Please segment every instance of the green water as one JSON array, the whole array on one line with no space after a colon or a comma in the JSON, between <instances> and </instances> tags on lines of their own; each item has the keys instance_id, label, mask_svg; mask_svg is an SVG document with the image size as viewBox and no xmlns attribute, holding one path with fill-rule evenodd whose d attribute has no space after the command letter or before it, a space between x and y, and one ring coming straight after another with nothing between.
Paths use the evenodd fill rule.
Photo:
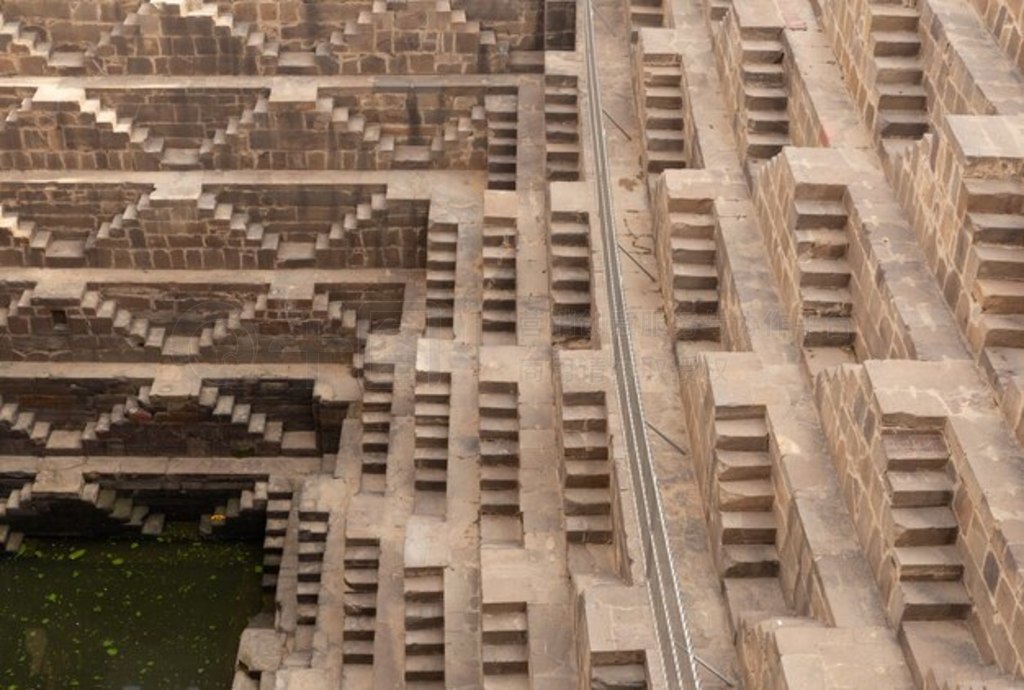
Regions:
<instances>
[{"instance_id":1,"label":"green water","mask_svg":"<svg viewBox=\"0 0 1024 690\"><path fill-rule=\"evenodd\" d=\"M27 541L17 557L0 558L0 690L119 690L126 688L145 690L222 690L230 688L239 635L251 617L264 608L260 569L261 551L259 543L201 542L193 530L173 525L159 541L53 539Z\"/></svg>"}]
</instances>

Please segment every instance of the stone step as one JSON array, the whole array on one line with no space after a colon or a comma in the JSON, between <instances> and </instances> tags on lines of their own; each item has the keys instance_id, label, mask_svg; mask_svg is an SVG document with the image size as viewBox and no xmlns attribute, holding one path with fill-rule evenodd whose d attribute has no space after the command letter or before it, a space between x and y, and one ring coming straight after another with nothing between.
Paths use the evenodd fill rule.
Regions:
<instances>
[{"instance_id":1,"label":"stone step","mask_svg":"<svg viewBox=\"0 0 1024 690\"><path fill-rule=\"evenodd\" d=\"M849 239L844 226L838 229L823 228L799 229L795 231L798 257L813 259L840 259L845 257L849 246ZM845 213L840 216L831 216L828 218L838 218L845 222L846 217Z\"/></svg>"},{"instance_id":2,"label":"stone step","mask_svg":"<svg viewBox=\"0 0 1024 690\"><path fill-rule=\"evenodd\" d=\"M715 419L716 442L715 446L716 450L739 451L767 451L769 439L767 426L763 417L732 419Z\"/></svg>"},{"instance_id":3,"label":"stone step","mask_svg":"<svg viewBox=\"0 0 1024 690\"><path fill-rule=\"evenodd\" d=\"M886 474L886 483L892 505L897 508L949 506L953 497L953 483L944 471L936 471L920 470L905 472L894 471L890 470Z\"/></svg>"},{"instance_id":4,"label":"stone step","mask_svg":"<svg viewBox=\"0 0 1024 690\"><path fill-rule=\"evenodd\" d=\"M857 326L851 317L835 317L805 316L802 325L803 335L802 340L804 347L851 347L855 343L857 335Z\"/></svg>"},{"instance_id":5,"label":"stone step","mask_svg":"<svg viewBox=\"0 0 1024 690\"><path fill-rule=\"evenodd\" d=\"M896 4L877 3L870 5L870 30L872 34L876 32L884 32L901 31L917 33L921 13L914 7L908 7Z\"/></svg>"},{"instance_id":6,"label":"stone step","mask_svg":"<svg viewBox=\"0 0 1024 690\"><path fill-rule=\"evenodd\" d=\"M613 527L611 515L591 515L567 515L565 519L567 539L570 543L587 543L610 544L613 540Z\"/></svg>"},{"instance_id":7,"label":"stone step","mask_svg":"<svg viewBox=\"0 0 1024 690\"><path fill-rule=\"evenodd\" d=\"M774 544L730 544L721 546L719 568L721 577L776 577L779 570L779 559L777 549Z\"/></svg>"},{"instance_id":8,"label":"stone step","mask_svg":"<svg viewBox=\"0 0 1024 690\"><path fill-rule=\"evenodd\" d=\"M797 216L795 230L845 230L847 223L847 210L841 201L816 199L796 199L793 203Z\"/></svg>"},{"instance_id":9,"label":"stone step","mask_svg":"<svg viewBox=\"0 0 1024 690\"><path fill-rule=\"evenodd\" d=\"M679 314L716 314L718 310L719 300L718 290L706 290L678 289L673 291L674 313Z\"/></svg>"},{"instance_id":10,"label":"stone step","mask_svg":"<svg viewBox=\"0 0 1024 690\"><path fill-rule=\"evenodd\" d=\"M880 110L877 125L881 136L888 138L919 138L929 131L930 125L925 110Z\"/></svg>"},{"instance_id":11,"label":"stone step","mask_svg":"<svg viewBox=\"0 0 1024 690\"><path fill-rule=\"evenodd\" d=\"M580 488L568 487L564 489L565 511L566 515L606 515L611 513L611 496L608 488Z\"/></svg>"},{"instance_id":12,"label":"stone step","mask_svg":"<svg viewBox=\"0 0 1024 690\"><path fill-rule=\"evenodd\" d=\"M489 644L485 642L482 651L482 667L485 675L499 675L524 674L528 672L529 666L529 652L526 644Z\"/></svg>"},{"instance_id":13,"label":"stone step","mask_svg":"<svg viewBox=\"0 0 1024 690\"><path fill-rule=\"evenodd\" d=\"M888 536L891 542L898 546L937 546L951 544L956 538L958 526L954 513L947 507L929 507L927 508L896 508L891 510L891 523Z\"/></svg>"},{"instance_id":14,"label":"stone step","mask_svg":"<svg viewBox=\"0 0 1024 690\"><path fill-rule=\"evenodd\" d=\"M749 132L788 135L789 131L789 117L787 111L783 110L755 110L747 109L747 127Z\"/></svg>"},{"instance_id":15,"label":"stone step","mask_svg":"<svg viewBox=\"0 0 1024 690\"><path fill-rule=\"evenodd\" d=\"M882 30L872 31L871 36L873 47L873 54L877 57L913 57L919 54L921 46L921 42L915 26L915 30Z\"/></svg>"},{"instance_id":16,"label":"stone step","mask_svg":"<svg viewBox=\"0 0 1024 690\"><path fill-rule=\"evenodd\" d=\"M908 84L913 85L920 84L923 78L923 69L920 60L916 57L886 57L875 57L876 79L878 83L899 84Z\"/></svg>"},{"instance_id":17,"label":"stone step","mask_svg":"<svg viewBox=\"0 0 1024 690\"><path fill-rule=\"evenodd\" d=\"M741 42L742 58L743 62L773 64L782 62L784 55L784 47L782 43L776 40L766 39L743 39Z\"/></svg>"},{"instance_id":18,"label":"stone step","mask_svg":"<svg viewBox=\"0 0 1024 690\"><path fill-rule=\"evenodd\" d=\"M746 480L718 481L718 509L724 511L770 511L774 503L774 488L770 479L744 479Z\"/></svg>"},{"instance_id":19,"label":"stone step","mask_svg":"<svg viewBox=\"0 0 1024 690\"><path fill-rule=\"evenodd\" d=\"M785 73L783 65L779 63L760 63L744 62L741 68L741 72L744 84L765 87L770 87L781 88L785 86Z\"/></svg>"},{"instance_id":20,"label":"stone step","mask_svg":"<svg viewBox=\"0 0 1024 690\"><path fill-rule=\"evenodd\" d=\"M846 259L824 259L815 258L799 260L800 280L800 287L837 288L843 288L848 286L850 281L850 267Z\"/></svg>"},{"instance_id":21,"label":"stone step","mask_svg":"<svg viewBox=\"0 0 1024 690\"><path fill-rule=\"evenodd\" d=\"M849 317L853 310L853 300L850 290L846 287L841 288L819 287L805 287L800 290L802 312L806 316L831 317Z\"/></svg>"},{"instance_id":22,"label":"stone step","mask_svg":"<svg viewBox=\"0 0 1024 690\"><path fill-rule=\"evenodd\" d=\"M750 131L746 137L746 151L748 156L756 159L765 160L771 158L779 153L783 147L791 144L788 134L782 134L775 132L766 132Z\"/></svg>"},{"instance_id":23,"label":"stone step","mask_svg":"<svg viewBox=\"0 0 1024 690\"><path fill-rule=\"evenodd\" d=\"M902 581L897 589L897 605L902 613L901 620L965 620L972 608L968 593L961 582L935 581Z\"/></svg>"},{"instance_id":24,"label":"stone step","mask_svg":"<svg viewBox=\"0 0 1024 690\"><path fill-rule=\"evenodd\" d=\"M710 264L680 263L673 263L673 281L672 285L674 289L696 289L709 290L717 289L719 280L717 266Z\"/></svg>"},{"instance_id":25,"label":"stone step","mask_svg":"<svg viewBox=\"0 0 1024 690\"><path fill-rule=\"evenodd\" d=\"M927 107L927 96L923 87L919 84L884 84L877 84L879 99L879 109L884 111L895 110L924 112Z\"/></svg>"},{"instance_id":26,"label":"stone step","mask_svg":"<svg viewBox=\"0 0 1024 690\"><path fill-rule=\"evenodd\" d=\"M775 543L776 532L777 528L775 516L772 512L729 511L720 513L720 540L722 544L750 544L771 545Z\"/></svg>"},{"instance_id":27,"label":"stone step","mask_svg":"<svg viewBox=\"0 0 1024 690\"><path fill-rule=\"evenodd\" d=\"M764 111L781 111L786 109L788 102L788 96L786 90L781 87L774 87L757 84L744 84L744 103L747 110Z\"/></svg>"},{"instance_id":28,"label":"stone step","mask_svg":"<svg viewBox=\"0 0 1024 690\"><path fill-rule=\"evenodd\" d=\"M994 213L972 212L967 217L969 229L976 243L982 243L1020 246L1024 245L1024 214L1014 213Z\"/></svg>"},{"instance_id":29,"label":"stone step","mask_svg":"<svg viewBox=\"0 0 1024 690\"><path fill-rule=\"evenodd\" d=\"M905 620L900 627L899 640L913 674L916 679L931 678L935 688L964 688L1009 690L1020 687L1020 680L1001 673L997 667L984 659L979 649L969 623L957 620L933 621L921 621ZM919 681L919 687L924 687L924 682Z\"/></svg>"},{"instance_id":30,"label":"stone step","mask_svg":"<svg viewBox=\"0 0 1024 690\"><path fill-rule=\"evenodd\" d=\"M958 581L963 577L964 565L956 545L946 545L944 546L914 546L898 547L894 549L894 559L898 579L904 581Z\"/></svg>"},{"instance_id":31,"label":"stone step","mask_svg":"<svg viewBox=\"0 0 1024 690\"><path fill-rule=\"evenodd\" d=\"M882 437L884 450L888 461L888 471L940 470L944 468L949 459L949 451L942 434L935 432L916 432L914 433L884 433Z\"/></svg>"},{"instance_id":32,"label":"stone step","mask_svg":"<svg viewBox=\"0 0 1024 690\"><path fill-rule=\"evenodd\" d=\"M767 480L771 477L772 463L768 452L755 452L739 450L725 450L716 448L715 453L717 478L719 482L753 480Z\"/></svg>"},{"instance_id":33,"label":"stone step","mask_svg":"<svg viewBox=\"0 0 1024 690\"><path fill-rule=\"evenodd\" d=\"M610 484L610 470L607 460L587 460L571 459L567 457L565 461L566 474L565 479L565 486L572 489L607 488Z\"/></svg>"}]
</instances>

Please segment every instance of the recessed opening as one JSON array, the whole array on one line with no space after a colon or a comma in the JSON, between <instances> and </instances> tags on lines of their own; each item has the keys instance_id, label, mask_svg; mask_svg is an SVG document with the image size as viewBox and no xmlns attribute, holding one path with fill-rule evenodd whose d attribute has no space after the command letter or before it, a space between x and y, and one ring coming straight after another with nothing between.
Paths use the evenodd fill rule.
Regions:
<instances>
[{"instance_id":1,"label":"recessed opening","mask_svg":"<svg viewBox=\"0 0 1024 690\"><path fill-rule=\"evenodd\" d=\"M55 330L66 330L68 326L68 316L66 311L62 309L51 310L51 316L53 324Z\"/></svg>"}]
</instances>

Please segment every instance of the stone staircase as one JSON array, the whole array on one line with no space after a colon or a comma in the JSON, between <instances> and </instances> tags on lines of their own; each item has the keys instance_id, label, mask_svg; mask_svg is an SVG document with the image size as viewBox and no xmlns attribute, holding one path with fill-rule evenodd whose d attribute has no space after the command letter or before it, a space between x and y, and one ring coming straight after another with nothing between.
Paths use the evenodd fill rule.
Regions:
<instances>
[{"instance_id":1,"label":"stone staircase","mask_svg":"<svg viewBox=\"0 0 1024 690\"><path fill-rule=\"evenodd\" d=\"M258 455L280 453L286 447L288 455L314 456L319 454L314 434L294 433L286 431L284 422L271 419L264 413L253 412L252 404L236 402L235 395L223 394L214 386L203 386L200 391L198 406L213 418L240 427L244 427L254 443L254 452Z\"/></svg>"},{"instance_id":2,"label":"stone staircase","mask_svg":"<svg viewBox=\"0 0 1024 690\"><path fill-rule=\"evenodd\" d=\"M714 469L712 495L716 511L712 537L720 574L724 578L764 578L773 580L768 586L778 586L775 580L779 566L779 553L776 545L777 521L774 512L775 499L772 477L772 461L769 448L769 435L763 408L742 407L736 408L721 407L716 410L715 425Z\"/></svg>"},{"instance_id":3,"label":"stone staircase","mask_svg":"<svg viewBox=\"0 0 1024 690\"><path fill-rule=\"evenodd\" d=\"M485 687L488 687L487 677L500 677L503 682L500 688L529 688L529 658L527 604L523 602L510 602L506 603L484 603L482 609L483 670ZM517 680L521 683L515 686L512 680Z\"/></svg>"},{"instance_id":4,"label":"stone staircase","mask_svg":"<svg viewBox=\"0 0 1024 690\"><path fill-rule=\"evenodd\" d=\"M570 543L612 544L614 535L611 506L612 488L607 419L604 392L563 392L561 403L561 418L564 470L564 504L567 538Z\"/></svg>"},{"instance_id":5,"label":"stone staircase","mask_svg":"<svg viewBox=\"0 0 1024 690\"><path fill-rule=\"evenodd\" d=\"M904 145L920 138L929 130L926 95L923 83L923 67L920 56L921 43L918 36L920 12L916 7L888 0L871 0L869 7L870 17L870 40L874 63L874 79L878 97L878 110L875 130L886 150L891 153L897 151Z\"/></svg>"},{"instance_id":6,"label":"stone staircase","mask_svg":"<svg viewBox=\"0 0 1024 690\"><path fill-rule=\"evenodd\" d=\"M481 466L480 483L481 534L484 542L504 542L521 543L522 535L519 470L520 464L518 393L518 385L514 382L481 381L479 385L479 431Z\"/></svg>"},{"instance_id":7,"label":"stone staircase","mask_svg":"<svg viewBox=\"0 0 1024 690\"><path fill-rule=\"evenodd\" d=\"M888 537L893 549L896 582L889 592L889 607L895 620L964 620L972 607L963 582L963 564L957 545L959 526L952 509L953 483L950 477L949 450L941 433L887 428L882 437L886 460L884 480L892 527Z\"/></svg>"},{"instance_id":8,"label":"stone staircase","mask_svg":"<svg viewBox=\"0 0 1024 690\"><path fill-rule=\"evenodd\" d=\"M744 107L745 129L742 135L746 161L752 172L760 161L766 160L778 154L783 147L791 144L789 133L788 101L784 63L785 49L782 40L782 29L777 27L768 28L740 27L741 66Z\"/></svg>"},{"instance_id":9,"label":"stone staircase","mask_svg":"<svg viewBox=\"0 0 1024 690\"><path fill-rule=\"evenodd\" d=\"M630 0L629 8L630 14L630 24L634 35L642 28L659 28L665 26L665 9L663 6L663 0Z\"/></svg>"},{"instance_id":10,"label":"stone staircase","mask_svg":"<svg viewBox=\"0 0 1024 690\"><path fill-rule=\"evenodd\" d=\"M857 332L853 317L853 298L851 294L851 269L847 257L849 242L847 231L847 211L842 198L843 188L836 187L834 193L821 194L821 190L810 191L807 198L795 198L795 220L794 229L797 257L802 318L800 328L803 347L812 348L838 348L846 350L851 358Z\"/></svg>"},{"instance_id":11,"label":"stone staircase","mask_svg":"<svg viewBox=\"0 0 1024 690\"><path fill-rule=\"evenodd\" d=\"M1024 230L1024 184L1018 180L964 179L967 192L967 221L965 230L971 238L964 273L972 297L980 310L968 331L968 337L975 349L983 347L1024 347Z\"/></svg>"},{"instance_id":12,"label":"stone staircase","mask_svg":"<svg viewBox=\"0 0 1024 690\"><path fill-rule=\"evenodd\" d=\"M197 35L208 36L214 39L218 48L216 55L231 58L242 73L256 73L258 66L276 58L273 43L264 32L260 31L251 23L236 20L231 13L221 12L217 3L200 0L150 0L141 4L137 12L129 13L123 22L102 35L92 53L98 58L149 56L150 40L161 37L171 46L171 52L165 55L171 64L173 59L179 61L173 74L190 73L197 67L182 59L194 55L190 46L183 54L174 50L174 38Z\"/></svg>"},{"instance_id":13,"label":"stone staircase","mask_svg":"<svg viewBox=\"0 0 1024 690\"><path fill-rule=\"evenodd\" d=\"M216 506L211 514L205 514L200 517L199 531L201 535L209 537L230 537L236 534L238 526L256 522L264 522L266 512L268 496L268 484L264 481L254 482L252 488L243 489L238 496L233 496L220 505Z\"/></svg>"},{"instance_id":14,"label":"stone staircase","mask_svg":"<svg viewBox=\"0 0 1024 690\"><path fill-rule=\"evenodd\" d=\"M319 597L324 564L329 513L301 504L298 514L298 564L296 590L297 612L297 623L301 626L316 626L319 605Z\"/></svg>"},{"instance_id":15,"label":"stone staircase","mask_svg":"<svg viewBox=\"0 0 1024 690\"><path fill-rule=\"evenodd\" d=\"M517 125L518 121L518 97L513 94L488 94L485 98L488 148L487 152L488 168L488 190L516 190L516 184L518 137Z\"/></svg>"},{"instance_id":16,"label":"stone staircase","mask_svg":"<svg viewBox=\"0 0 1024 690\"><path fill-rule=\"evenodd\" d=\"M392 417L391 411L394 385L394 364L367 363L363 371L363 394L361 411L362 431L362 463L361 490L370 493L384 493L386 486L386 475Z\"/></svg>"},{"instance_id":17,"label":"stone staircase","mask_svg":"<svg viewBox=\"0 0 1024 690\"><path fill-rule=\"evenodd\" d=\"M482 319L482 339L485 344L515 344L517 324L517 284L516 280L517 232L517 219L513 217L500 217L489 213L484 220L482 258L483 286Z\"/></svg>"},{"instance_id":18,"label":"stone staircase","mask_svg":"<svg viewBox=\"0 0 1024 690\"><path fill-rule=\"evenodd\" d=\"M561 211L553 209L551 213L549 250L550 256L550 287L552 303L552 337L555 344L587 346L591 342L593 324L592 287L592 263L589 218L588 214L575 211Z\"/></svg>"},{"instance_id":19,"label":"stone staircase","mask_svg":"<svg viewBox=\"0 0 1024 690\"><path fill-rule=\"evenodd\" d=\"M344 564L346 590L344 596L345 615L343 641L343 660L345 664L372 665L374 660L374 645L376 628L378 587L380 562L380 544L379 539L348 537L346 541Z\"/></svg>"},{"instance_id":20,"label":"stone staircase","mask_svg":"<svg viewBox=\"0 0 1024 690\"><path fill-rule=\"evenodd\" d=\"M451 338L454 321L456 270L458 235L459 228L457 223L451 222L432 221L428 229L427 240L426 287L427 291L426 304L426 337Z\"/></svg>"},{"instance_id":21,"label":"stone staircase","mask_svg":"<svg viewBox=\"0 0 1024 690\"><path fill-rule=\"evenodd\" d=\"M107 521L128 531L150 537L158 537L162 533L166 519L164 514L152 511L149 507L136 501L133 497L119 493L116 489L105 487L96 482L84 482L68 492L62 488L59 492L52 492L31 482L26 482L22 486L12 489L5 498L0 499L0 546L8 553L17 551L21 546L24 535L18 527L23 520L30 525L40 514L48 513L51 509L48 503L54 501L74 501L90 505Z\"/></svg>"},{"instance_id":22,"label":"stone staircase","mask_svg":"<svg viewBox=\"0 0 1024 690\"><path fill-rule=\"evenodd\" d=\"M681 56L677 54L644 53L642 57L642 80L638 84L645 143L644 152L646 168L649 174L660 173L667 169L687 168L684 134Z\"/></svg>"},{"instance_id":23,"label":"stone staircase","mask_svg":"<svg viewBox=\"0 0 1024 690\"><path fill-rule=\"evenodd\" d=\"M883 478L886 499L881 509L889 515L890 531L885 535L887 549L892 549L892 577L883 578L883 587L891 617L899 626L898 636L916 680L924 687L979 687L1020 688L1020 682L990 662L975 637L970 620L974 608L964 582L963 533L953 509L954 477L949 448L941 431L913 427L883 429L882 440L885 463Z\"/></svg>"},{"instance_id":24,"label":"stone staircase","mask_svg":"<svg viewBox=\"0 0 1024 690\"><path fill-rule=\"evenodd\" d=\"M426 492L439 494L442 504L447 490L449 434L449 423L451 400L451 375L447 373L417 371L414 396L415 402L415 420L414 483L417 493Z\"/></svg>"},{"instance_id":25,"label":"stone staircase","mask_svg":"<svg viewBox=\"0 0 1024 690\"><path fill-rule=\"evenodd\" d=\"M18 73L23 76L36 76L45 74L51 71L66 75L74 75L81 74L85 63L86 51L74 50L56 50L44 34L40 30L26 28L21 21L0 14L0 52L7 52L18 57Z\"/></svg>"},{"instance_id":26,"label":"stone staircase","mask_svg":"<svg viewBox=\"0 0 1024 690\"><path fill-rule=\"evenodd\" d=\"M290 487L281 482L268 482L266 501L266 520L263 547L263 573L262 582L264 590L272 592L276 590L284 552L289 520L293 505L293 493Z\"/></svg>"},{"instance_id":27,"label":"stone staircase","mask_svg":"<svg viewBox=\"0 0 1024 690\"><path fill-rule=\"evenodd\" d=\"M549 181L575 181L580 179L581 154L579 136L579 93L577 77L569 75L550 75L545 76L545 121L547 176Z\"/></svg>"},{"instance_id":28,"label":"stone staircase","mask_svg":"<svg viewBox=\"0 0 1024 690\"><path fill-rule=\"evenodd\" d=\"M717 225L713 208L713 199L674 198L669 201L668 220L670 228L669 246L671 253L672 280L664 289L671 292L672 310L670 320L676 340L700 343L712 349L716 349L721 340L721 320L719 314L719 282L716 231Z\"/></svg>"},{"instance_id":29,"label":"stone staircase","mask_svg":"<svg viewBox=\"0 0 1024 690\"><path fill-rule=\"evenodd\" d=\"M158 352L161 357L174 361L185 361L213 352L218 345L231 342L238 337L248 338L249 334L246 325L262 317L267 312L267 296L263 294L243 301L240 308L229 312L225 316L214 319L211 325L203 327L198 335L168 333L167 327L152 324L148 318L134 315L132 311L119 305L116 299L105 299L98 290L87 290L83 295L81 306L82 312L89 317L100 333L106 332L108 325L110 332L122 335L133 346Z\"/></svg>"},{"instance_id":30,"label":"stone staircase","mask_svg":"<svg viewBox=\"0 0 1024 690\"><path fill-rule=\"evenodd\" d=\"M433 690L444 687L445 673L444 569L440 567L406 568L404 580L405 622L405 664L404 671L405 687L411 690Z\"/></svg>"}]
</instances>

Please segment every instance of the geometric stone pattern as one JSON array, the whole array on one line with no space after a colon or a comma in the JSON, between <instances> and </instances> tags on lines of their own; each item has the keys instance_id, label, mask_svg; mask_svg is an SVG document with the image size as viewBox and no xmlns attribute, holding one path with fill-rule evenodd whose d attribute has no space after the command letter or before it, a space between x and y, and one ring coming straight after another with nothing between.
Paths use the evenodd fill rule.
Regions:
<instances>
[{"instance_id":1,"label":"geometric stone pattern","mask_svg":"<svg viewBox=\"0 0 1024 690\"><path fill-rule=\"evenodd\" d=\"M645 540L626 433L648 433L675 569L704 688L1024 688L1024 373L1024 82L1020 4L1001 0L594 0L594 46L584 36L586 3L558 0L207 1L203 0L4 0L0 12L0 546L16 552L25 535L82 531L159 536L166 520L197 519L206 535L262 534L264 585L276 601L273 620L254 621L240 637L232 690L351 688L668 688L658 612L652 605ZM608 288L622 289L634 338L647 429L624 428ZM599 178L593 141L605 137L610 179ZM600 84L591 83L586 50L597 52ZM622 257L621 277L608 272L608 251ZM599 88L605 120L588 116ZM598 184L608 184L614 205L599 204Z\"/></svg>"}]
</instances>

